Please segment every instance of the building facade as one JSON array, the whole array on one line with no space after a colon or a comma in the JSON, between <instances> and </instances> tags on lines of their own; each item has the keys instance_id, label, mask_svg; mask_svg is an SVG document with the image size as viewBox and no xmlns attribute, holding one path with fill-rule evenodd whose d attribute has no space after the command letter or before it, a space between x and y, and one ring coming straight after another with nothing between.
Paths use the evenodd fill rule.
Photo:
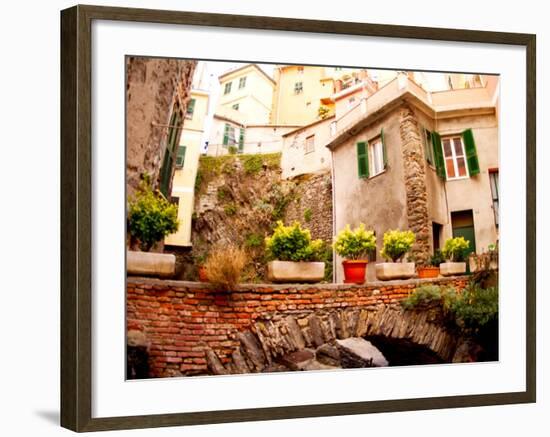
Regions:
<instances>
[{"instance_id":1,"label":"building facade","mask_svg":"<svg viewBox=\"0 0 550 437\"><path fill-rule=\"evenodd\" d=\"M164 244L183 247L191 246L191 229L194 200L194 189L199 159L204 141L204 128L208 112L209 100L209 94L206 90L194 89L191 92L191 98L186 110L184 125L179 142L171 193L171 200L178 203L178 213L179 227L177 232L166 237Z\"/></svg>"},{"instance_id":2,"label":"building facade","mask_svg":"<svg viewBox=\"0 0 550 437\"><path fill-rule=\"evenodd\" d=\"M169 197L176 161L177 148L184 122L184 118L190 98L191 82L197 61L138 57L128 57L126 63L126 76L127 82L126 103L126 174L127 195L131 198L145 174L149 177L154 189L160 190L165 196Z\"/></svg>"},{"instance_id":3,"label":"building facade","mask_svg":"<svg viewBox=\"0 0 550 437\"><path fill-rule=\"evenodd\" d=\"M441 248L446 239L455 236L463 236L470 241L471 249L479 252L498 241L498 77L484 77L485 86L429 93L405 74L400 74L364 101L346 121L336 120L335 135L327 145L332 152L333 167L334 219L335 235L349 223L352 227L362 223L376 232L378 248L372 261L381 261L380 252L383 234L390 229L409 229L416 233L416 242L411 254L417 263L425 263L436 248ZM336 282L342 282L341 258L336 257ZM368 279L374 279L374 267L368 268Z\"/></svg>"}]
</instances>

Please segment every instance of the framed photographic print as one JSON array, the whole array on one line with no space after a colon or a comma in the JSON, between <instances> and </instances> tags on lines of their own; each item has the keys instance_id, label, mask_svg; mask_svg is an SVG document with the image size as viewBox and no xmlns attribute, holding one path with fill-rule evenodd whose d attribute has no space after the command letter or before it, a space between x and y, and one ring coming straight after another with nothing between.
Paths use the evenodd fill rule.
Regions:
<instances>
[{"instance_id":1,"label":"framed photographic print","mask_svg":"<svg viewBox=\"0 0 550 437\"><path fill-rule=\"evenodd\" d=\"M76 432L535 402L535 191L535 35L90 6L76 6L61 12L61 151L61 255L61 424Z\"/></svg>"}]
</instances>

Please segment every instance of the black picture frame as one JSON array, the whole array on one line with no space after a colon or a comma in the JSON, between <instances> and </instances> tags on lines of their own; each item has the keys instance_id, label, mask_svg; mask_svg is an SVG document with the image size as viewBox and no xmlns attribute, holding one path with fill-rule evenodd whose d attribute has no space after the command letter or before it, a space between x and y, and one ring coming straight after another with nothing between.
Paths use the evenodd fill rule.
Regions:
<instances>
[{"instance_id":1,"label":"black picture frame","mask_svg":"<svg viewBox=\"0 0 550 437\"><path fill-rule=\"evenodd\" d=\"M89 6L78 5L61 12L61 285L61 425L76 432L246 421L331 416L400 411L527 403L535 402L536 398L536 166L536 35L526 34L373 24L173 11ZM91 25L93 20L108 20L292 31L461 42L486 43L522 46L526 48L526 166L526 306L526 390L522 392L343 403L201 412L98 418L92 418L92 297L91 292L92 230L91 81Z\"/></svg>"}]
</instances>

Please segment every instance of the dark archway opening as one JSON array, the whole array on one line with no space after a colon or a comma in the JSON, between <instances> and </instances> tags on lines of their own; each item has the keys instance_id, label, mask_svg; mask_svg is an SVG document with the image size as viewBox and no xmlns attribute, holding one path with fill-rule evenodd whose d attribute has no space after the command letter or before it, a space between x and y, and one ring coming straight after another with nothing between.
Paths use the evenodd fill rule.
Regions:
<instances>
[{"instance_id":1,"label":"dark archway opening","mask_svg":"<svg viewBox=\"0 0 550 437\"><path fill-rule=\"evenodd\" d=\"M369 336L364 338L369 341L384 355L390 366L404 366L428 364L441 364L446 362L430 349L425 346L419 345L407 339L396 339L383 336Z\"/></svg>"}]
</instances>

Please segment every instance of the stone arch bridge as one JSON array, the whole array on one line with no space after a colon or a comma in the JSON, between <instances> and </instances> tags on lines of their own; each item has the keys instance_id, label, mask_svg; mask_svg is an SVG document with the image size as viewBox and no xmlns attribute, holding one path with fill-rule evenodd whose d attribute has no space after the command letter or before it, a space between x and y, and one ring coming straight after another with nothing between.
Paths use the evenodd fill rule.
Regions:
<instances>
[{"instance_id":1,"label":"stone arch bridge","mask_svg":"<svg viewBox=\"0 0 550 437\"><path fill-rule=\"evenodd\" d=\"M129 277L127 283L127 315L128 345L148 351L148 377L157 377L206 374L250 373L281 370L281 358L287 369L303 370L329 368L336 357L333 345L340 345L338 355L347 355L346 344L358 338L380 337L405 340L428 349L445 362L451 362L460 340L442 324L437 312L431 310L419 311L403 311L399 302L419 286L432 284L452 286L459 290L464 288L468 279L464 276L439 279L375 282L359 286L344 284L286 285L242 285L238 291L227 293L216 292L208 284ZM350 367L364 367L356 362ZM373 365L365 361L364 366Z\"/></svg>"}]
</instances>

